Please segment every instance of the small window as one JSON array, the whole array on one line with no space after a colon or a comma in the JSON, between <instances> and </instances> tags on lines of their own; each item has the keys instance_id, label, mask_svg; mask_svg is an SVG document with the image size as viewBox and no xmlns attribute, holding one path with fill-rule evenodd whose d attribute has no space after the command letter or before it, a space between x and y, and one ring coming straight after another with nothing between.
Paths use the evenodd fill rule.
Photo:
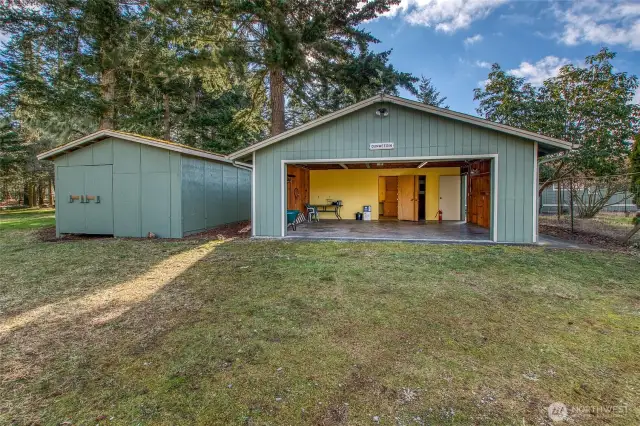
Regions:
<instances>
[{"instance_id":1,"label":"small window","mask_svg":"<svg viewBox=\"0 0 640 426\"><path fill-rule=\"evenodd\" d=\"M558 183L556 182L555 181L552 185L552 190L554 191L558 191Z\"/></svg>"}]
</instances>

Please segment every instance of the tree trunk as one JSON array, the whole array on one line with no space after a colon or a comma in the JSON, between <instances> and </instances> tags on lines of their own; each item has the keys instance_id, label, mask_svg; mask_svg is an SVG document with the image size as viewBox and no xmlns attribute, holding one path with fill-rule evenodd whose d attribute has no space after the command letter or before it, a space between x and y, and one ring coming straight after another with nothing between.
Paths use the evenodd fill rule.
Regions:
<instances>
[{"instance_id":1,"label":"tree trunk","mask_svg":"<svg viewBox=\"0 0 640 426\"><path fill-rule=\"evenodd\" d=\"M49 205L50 207L54 207L55 205L55 199L53 187L53 179L49 179Z\"/></svg>"},{"instance_id":2,"label":"tree trunk","mask_svg":"<svg viewBox=\"0 0 640 426\"><path fill-rule=\"evenodd\" d=\"M561 209L564 207L561 205L562 201L562 187L561 182L558 182L556 196L556 200L557 220L560 221L561 215L563 213Z\"/></svg>"},{"instance_id":3,"label":"tree trunk","mask_svg":"<svg viewBox=\"0 0 640 426\"><path fill-rule=\"evenodd\" d=\"M115 107L114 101L115 97L116 78L115 69L109 69L102 71L100 80L102 101L105 103L105 107L102 113L99 130L114 129Z\"/></svg>"},{"instance_id":4,"label":"tree trunk","mask_svg":"<svg viewBox=\"0 0 640 426\"><path fill-rule=\"evenodd\" d=\"M285 114L284 77L282 69L276 67L269 70L270 90L271 122L271 136L274 136L285 131Z\"/></svg>"},{"instance_id":5,"label":"tree trunk","mask_svg":"<svg viewBox=\"0 0 640 426\"><path fill-rule=\"evenodd\" d=\"M165 140L171 140L171 130L170 107L170 99L168 94L163 94L163 105L164 115L163 119L164 137Z\"/></svg>"},{"instance_id":6,"label":"tree trunk","mask_svg":"<svg viewBox=\"0 0 640 426\"><path fill-rule=\"evenodd\" d=\"M44 206L45 202L45 187L43 183L39 181L38 186L38 205L40 206Z\"/></svg>"},{"instance_id":7,"label":"tree trunk","mask_svg":"<svg viewBox=\"0 0 640 426\"><path fill-rule=\"evenodd\" d=\"M35 205L35 188L33 184L29 184L29 207L34 207Z\"/></svg>"}]
</instances>

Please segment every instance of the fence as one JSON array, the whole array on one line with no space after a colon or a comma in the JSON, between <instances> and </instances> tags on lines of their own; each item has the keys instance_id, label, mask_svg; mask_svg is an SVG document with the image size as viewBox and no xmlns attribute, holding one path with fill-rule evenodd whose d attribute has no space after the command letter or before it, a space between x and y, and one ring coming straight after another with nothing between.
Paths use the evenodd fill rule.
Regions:
<instances>
[{"instance_id":1,"label":"fence","mask_svg":"<svg viewBox=\"0 0 640 426\"><path fill-rule=\"evenodd\" d=\"M640 182L636 179L640 173L628 173L630 174L615 175L592 178L574 176L554 181L541 192L540 197L539 212L544 215L556 215L558 224L565 222L569 227L571 234L575 233L577 219L588 219L593 218L600 212L615 213L623 213L627 216L640 216L637 205L634 201L640 199ZM589 221L585 223L581 220L579 228L587 227L589 232L596 228L597 222ZM563 218L565 214L570 217ZM628 225L634 223L630 220Z\"/></svg>"}]
</instances>

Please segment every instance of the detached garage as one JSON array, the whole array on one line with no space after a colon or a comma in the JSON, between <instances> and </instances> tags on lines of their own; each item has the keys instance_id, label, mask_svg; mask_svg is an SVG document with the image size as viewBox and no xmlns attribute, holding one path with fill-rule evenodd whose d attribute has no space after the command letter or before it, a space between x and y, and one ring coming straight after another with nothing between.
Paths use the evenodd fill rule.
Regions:
<instances>
[{"instance_id":1,"label":"detached garage","mask_svg":"<svg viewBox=\"0 0 640 426\"><path fill-rule=\"evenodd\" d=\"M489 241L505 243L537 243L538 183L538 157L571 149L567 142L448 110L393 96L379 95L290 130L234 153L229 158L253 164L253 234L258 237L382 239L474 241ZM306 214L307 222L289 225L297 211Z\"/></svg>"},{"instance_id":2,"label":"detached garage","mask_svg":"<svg viewBox=\"0 0 640 426\"><path fill-rule=\"evenodd\" d=\"M38 155L38 160L54 160L57 199L56 206L56 234L97 234L121 237L144 237L152 233L159 237L179 238L220 225L249 219L251 210L251 168L236 164L222 156L175 143L112 130L103 130Z\"/></svg>"}]
</instances>

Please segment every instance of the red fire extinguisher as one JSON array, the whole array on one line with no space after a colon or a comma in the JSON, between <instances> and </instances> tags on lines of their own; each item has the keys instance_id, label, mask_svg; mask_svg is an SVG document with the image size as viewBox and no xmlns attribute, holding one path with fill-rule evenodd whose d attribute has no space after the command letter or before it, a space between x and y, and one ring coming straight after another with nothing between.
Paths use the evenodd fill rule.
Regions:
<instances>
[{"instance_id":1,"label":"red fire extinguisher","mask_svg":"<svg viewBox=\"0 0 640 426\"><path fill-rule=\"evenodd\" d=\"M443 218L443 214L442 210L438 210L437 215L438 219L438 223L440 223L441 225Z\"/></svg>"}]
</instances>

